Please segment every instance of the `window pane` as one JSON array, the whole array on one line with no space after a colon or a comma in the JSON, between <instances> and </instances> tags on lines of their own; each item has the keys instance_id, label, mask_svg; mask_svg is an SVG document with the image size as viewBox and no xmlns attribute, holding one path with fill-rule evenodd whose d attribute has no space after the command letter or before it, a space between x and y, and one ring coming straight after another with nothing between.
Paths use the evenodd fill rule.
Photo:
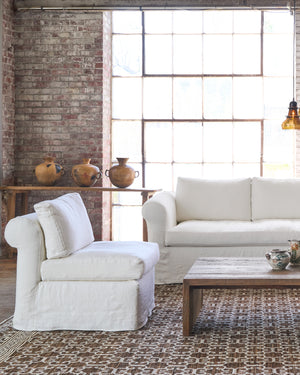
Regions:
<instances>
[{"instance_id":1,"label":"window pane","mask_svg":"<svg viewBox=\"0 0 300 375\"><path fill-rule=\"evenodd\" d=\"M174 123L174 161L179 162L202 162L202 123L181 123Z\"/></svg>"},{"instance_id":2,"label":"window pane","mask_svg":"<svg viewBox=\"0 0 300 375\"><path fill-rule=\"evenodd\" d=\"M123 192L119 192L115 191L111 193L112 195L112 199L113 205L142 205L142 198L141 194L137 192L138 193L130 192L131 193ZM131 165L134 169L136 169L135 166Z\"/></svg>"},{"instance_id":3,"label":"window pane","mask_svg":"<svg viewBox=\"0 0 300 375\"><path fill-rule=\"evenodd\" d=\"M234 32L237 33L260 33L261 29L261 12L259 11L249 10L251 11L245 10L247 11L235 11L233 12L234 20Z\"/></svg>"},{"instance_id":4,"label":"window pane","mask_svg":"<svg viewBox=\"0 0 300 375\"><path fill-rule=\"evenodd\" d=\"M260 39L260 35L234 35L233 38L234 59L233 60L233 72L236 74L260 74L261 68L261 63L260 59L261 55Z\"/></svg>"},{"instance_id":5,"label":"window pane","mask_svg":"<svg viewBox=\"0 0 300 375\"><path fill-rule=\"evenodd\" d=\"M172 78L144 78L144 117L154 119L158 118L165 119L172 118Z\"/></svg>"},{"instance_id":6,"label":"window pane","mask_svg":"<svg viewBox=\"0 0 300 375\"><path fill-rule=\"evenodd\" d=\"M291 36L287 35L264 35L264 74L268 76L280 76L278 75L287 76L292 76L293 72L293 40Z\"/></svg>"},{"instance_id":7,"label":"window pane","mask_svg":"<svg viewBox=\"0 0 300 375\"><path fill-rule=\"evenodd\" d=\"M162 164L156 163L154 164L150 163L146 163L145 172L146 187L147 186L153 188L160 188L164 190L171 191L173 190L172 181L172 168L171 164Z\"/></svg>"},{"instance_id":8,"label":"window pane","mask_svg":"<svg viewBox=\"0 0 300 375\"><path fill-rule=\"evenodd\" d=\"M142 160L141 153L141 121L113 121L112 126L112 152L113 158L122 157L126 157L130 158L130 161L139 162Z\"/></svg>"},{"instance_id":9,"label":"window pane","mask_svg":"<svg viewBox=\"0 0 300 375\"><path fill-rule=\"evenodd\" d=\"M145 32L148 33L171 33L172 31L172 12L170 11L148 11L144 13L145 21Z\"/></svg>"},{"instance_id":10,"label":"window pane","mask_svg":"<svg viewBox=\"0 0 300 375\"><path fill-rule=\"evenodd\" d=\"M264 12L264 32L267 33L293 33L293 17L287 9L284 13L284 11L276 12L273 11L269 12Z\"/></svg>"},{"instance_id":11,"label":"window pane","mask_svg":"<svg viewBox=\"0 0 300 375\"><path fill-rule=\"evenodd\" d=\"M112 214L113 224L113 241L142 241L142 226L143 220L142 222L141 208L139 207L122 206L118 207L114 206Z\"/></svg>"},{"instance_id":12,"label":"window pane","mask_svg":"<svg viewBox=\"0 0 300 375\"><path fill-rule=\"evenodd\" d=\"M188 119L197 119L202 117L202 78L174 78L174 118Z\"/></svg>"},{"instance_id":13,"label":"window pane","mask_svg":"<svg viewBox=\"0 0 300 375\"><path fill-rule=\"evenodd\" d=\"M264 115L266 119L280 119L284 120L287 115L289 103L292 99L293 87L292 78L270 77L264 78L264 105L265 111Z\"/></svg>"},{"instance_id":14,"label":"window pane","mask_svg":"<svg viewBox=\"0 0 300 375\"><path fill-rule=\"evenodd\" d=\"M225 119L232 118L232 78L204 78L204 94L203 92L204 100L204 119Z\"/></svg>"},{"instance_id":15,"label":"window pane","mask_svg":"<svg viewBox=\"0 0 300 375\"><path fill-rule=\"evenodd\" d=\"M145 149L146 161L149 162L161 161L163 162L167 161L172 162L172 123L158 122L160 123L145 123Z\"/></svg>"},{"instance_id":16,"label":"window pane","mask_svg":"<svg viewBox=\"0 0 300 375\"><path fill-rule=\"evenodd\" d=\"M203 35L203 74L232 74L232 35Z\"/></svg>"},{"instance_id":17,"label":"window pane","mask_svg":"<svg viewBox=\"0 0 300 375\"><path fill-rule=\"evenodd\" d=\"M294 173L292 165L287 163L264 163L263 166L263 175L264 177L277 178L289 178L293 177Z\"/></svg>"},{"instance_id":18,"label":"window pane","mask_svg":"<svg viewBox=\"0 0 300 375\"><path fill-rule=\"evenodd\" d=\"M225 162L232 161L232 123L204 123L203 132L203 156L204 162Z\"/></svg>"},{"instance_id":19,"label":"window pane","mask_svg":"<svg viewBox=\"0 0 300 375\"><path fill-rule=\"evenodd\" d=\"M113 75L128 76L141 75L142 59L141 49L142 41L142 37L138 35L113 35Z\"/></svg>"},{"instance_id":20,"label":"window pane","mask_svg":"<svg viewBox=\"0 0 300 375\"><path fill-rule=\"evenodd\" d=\"M248 177L256 177L260 176L260 163L234 163L233 168L233 177L237 178Z\"/></svg>"},{"instance_id":21,"label":"window pane","mask_svg":"<svg viewBox=\"0 0 300 375\"><path fill-rule=\"evenodd\" d=\"M147 35L145 38L145 68L146 74L172 74L172 35Z\"/></svg>"},{"instance_id":22,"label":"window pane","mask_svg":"<svg viewBox=\"0 0 300 375\"><path fill-rule=\"evenodd\" d=\"M198 34L202 32L202 11L175 11L173 17L173 29L174 33L181 34Z\"/></svg>"},{"instance_id":23,"label":"window pane","mask_svg":"<svg viewBox=\"0 0 300 375\"><path fill-rule=\"evenodd\" d=\"M241 77L237 78L234 78L234 85L233 96L234 118L239 119L257 119L262 118L263 112L263 94L262 79L259 77L252 77L248 78Z\"/></svg>"},{"instance_id":24,"label":"window pane","mask_svg":"<svg viewBox=\"0 0 300 375\"><path fill-rule=\"evenodd\" d=\"M140 78L113 78L112 90L113 94L112 101L112 114L113 118L118 119L140 119L142 114L142 100L141 102L142 94L142 87Z\"/></svg>"},{"instance_id":25,"label":"window pane","mask_svg":"<svg viewBox=\"0 0 300 375\"><path fill-rule=\"evenodd\" d=\"M142 31L142 25L141 12L137 11L115 11L113 12L112 13L112 17L113 33L141 33Z\"/></svg>"},{"instance_id":26,"label":"window pane","mask_svg":"<svg viewBox=\"0 0 300 375\"><path fill-rule=\"evenodd\" d=\"M223 163L207 164L207 163L203 165L203 177L205 178L222 179L227 178L231 178L232 176L232 164L228 163Z\"/></svg>"},{"instance_id":27,"label":"window pane","mask_svg":"<svg viewBox=\"0 0 300 375\"><path fill-rule=\"evenodd\" d=\"M174 171L174 180L173 185L176 189L178 177L202 178L202 164L180 164L176 163L173 165Z\"/></svg>"},{"instance_id":28,"label":"window pane","mask_svg":"<svg viewBox=\"0 0 300 375\"><path fill-rule=\"evenodd\" d=\"M204 33L232 33L232 23L233 25L232 18L233 16L232 11L213 11L209 10L203 12L204 28Z\"/></svg>"},{"instance_id":29,"label":"window pane","mask_svg":"<svg viewBox=\"0 0 300 375\"><path fill-rule=\"evenodd\" d=\"M294 153L294 131L291 130L287 131L282 130L280 121L265 121L264 126L264 162L268 163L273 162L286 162L290 163L293 161Z\"/></svg>"},{"instance_id":30,"label":"window pane","mask_svg":"<svg viewBox=\"0 0 300 375\"><path fill-rule=\"evenodd\" d=\"M202 70L202 36L194 35L195 36L189 35L174 35L173 39L174 51L174 74L201 74Z\"/></svg>"},{"instance_id":31,"label":"window pane","mask_svg":"<svg viewBox=\"0 0 300 375\"><path fill-rule=\"evenodd\" d=\"M234 154L234 162L259 162L261 154L261 123L244 123L234 123L233 131L234 133L234 146L233 150Z\"/></svg>"}]
</instances>

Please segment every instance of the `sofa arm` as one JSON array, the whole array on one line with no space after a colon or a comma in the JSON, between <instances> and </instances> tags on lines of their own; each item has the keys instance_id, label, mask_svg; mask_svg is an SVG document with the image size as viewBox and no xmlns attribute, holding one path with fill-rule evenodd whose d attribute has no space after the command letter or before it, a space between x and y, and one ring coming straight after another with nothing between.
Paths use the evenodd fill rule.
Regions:
<instances>
[{"instance_id":1,"label":"sofa arm","mask_svg":"<svg viewBox=\"0 0 300 375\"><path fill-rule=\"evenodd\" d=\"M149 200L143 205L142 210L142 214L144 219L146 220L148 233L148 241L158 243L160 247L165 246L165 234L168 229L176 225L176 213L175 194L172 192L165 191L157 193Z\"/></svg>"},{"instance_id":2,"label":"sofa arm","mask_svg":"<svg viewBox=\"0 0 300 375\"><path fill-rule=\"evenodd\" d=\"M17 275L16 296L15 317L34 308L35 307L31 305L37 291L37 286L41 279L40 271L42 262L45 258L45 251L44 236L36 214L32 213L27 215L17 217L9 221L5 229L4 236L9 245L18 249L17 260Z\"/></svg>"}]
</instances>

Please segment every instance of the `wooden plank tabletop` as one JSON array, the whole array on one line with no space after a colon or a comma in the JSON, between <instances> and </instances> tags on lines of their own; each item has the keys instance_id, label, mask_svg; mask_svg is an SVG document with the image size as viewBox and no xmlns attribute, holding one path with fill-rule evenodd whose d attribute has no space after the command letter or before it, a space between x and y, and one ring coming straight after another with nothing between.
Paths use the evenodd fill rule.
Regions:
<instances>
[{"instance_id":1,"label":"wooden plank tabletop","mask_svg":"<svg viewBox=\"0 0 300 375\"><path fill-rule=\"evenodd\" d=\"M184 281L191 285L207 287L254 287L300 287L300 267L289 265L284 271L274 271L264 257L250 258L223 258L214 257L210 258L198 258L184 278Z\"/></svg>"}]
</instances>

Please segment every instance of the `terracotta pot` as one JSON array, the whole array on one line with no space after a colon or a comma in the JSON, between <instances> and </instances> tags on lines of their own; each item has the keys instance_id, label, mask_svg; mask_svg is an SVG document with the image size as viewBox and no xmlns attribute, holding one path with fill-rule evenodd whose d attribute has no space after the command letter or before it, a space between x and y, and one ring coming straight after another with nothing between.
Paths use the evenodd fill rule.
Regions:
<instances>
[{"instance_id":1,"label":"terracotta pot","mask_svg":"<svg viewBox=\"0 0 300 375\"><path fill-rule=\"evenodd\" d=\"M117 159L119 163L120 164L112 166L110 169L105 171L105 175L110 178L111 183L115 186L121 188L125 188L129 186L133 183L134 179L138 177L139 176L139 172L134 170L133 168L127 165L126 164L129 158L117 158Z\"/></svg>"},{"instance_id":2,"label":"terracotta pot","mask_svg":"<svg viewBox=\"0 0 300 375\"><path fill-rule=\"evenodd\" d=\"M64 174L64 170L62 166L60 164L56 163L55 162L55 158L51 157L44 157L44 162L35 167L34 172L36 177L38 181L41 185L50 186L54 185L59 178Z\"/></svg>"},{"instance_id":3,"label":"terracotta pot","mask_svg":"<svg viewBox=\"0 0 300 375\"><path fill-rule=\"evenodd\" d=\"M101 176L101 172L99 168L97 166L90 164L90 159L88 158L84 158L82 164L80 164L73 166L72 171L72 175L73 179L78 186L85 187L89 187L96 183L96 182Z\"/></svg>"}]
</instances>

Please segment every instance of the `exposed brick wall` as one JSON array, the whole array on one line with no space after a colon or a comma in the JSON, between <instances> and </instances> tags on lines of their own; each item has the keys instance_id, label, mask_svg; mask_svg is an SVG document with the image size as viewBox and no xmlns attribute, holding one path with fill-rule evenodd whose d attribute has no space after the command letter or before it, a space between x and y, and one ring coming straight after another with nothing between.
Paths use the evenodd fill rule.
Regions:
<instances>
[{"instance_id":1,"label":"exposed brick wall","mask_svg":"<svg viewBox=\"0 0 300 375\"><path fill-rule=\"evenodd\" d=\"M64 175L56 185L75 186L71 176L71 167L82 162L82 158L92 158L91 163L103 168L103 113L103 16L101 12L28 11L15 13L15 69L16 91L16 136L15 159L15 182L19 185L38 185L33 172L35 166L42 162L45 155L55 156L57 161L66 169ZM102 223L102 197L93 193L82 193L91 219L96 239L101 239ZM44 194L31 194L30 206L44 196ZM54 198L47 193L47 199ZM102 181L98 181L97 185L101 186Z\"/></svg>"},{"instance_id":2,"label":"exposed brick wall","mask_svg":"<svg viewBox=\"0 0 300 375\"><path fill-rule=\"evenodd\" d=\"M15 95L14 90L15 86L14 81L14 61L13 38L13 23L14 19L13 4L13 0L3 0L0 8L2 9L1 20L1 44L2 48L1 53L1 62L2 76L0 81L2 85L1 90L1 131L2 139L0 140L1 148L1 159L2 167L0 175L1 185L8 184L12 184L14 181L14 134L15 130L14 121L15 116L14 109L14 101ZM6 221L6 214L5 207L1 205L1 243L3 243L3 234ZM5 255L7 249L5 245L1 246L0 255Z\"/></svg>"},{"instance_id":3,"label":"exposed brick wall","mask_svg":"<svg viewBox=\"0 0 300 375\"><path fill-rule=\"evenodd\" d=\"M1 184L6 184L13 183L14 169L14 120L15 116L14 109L14 100L15 96L14 87L14 66L13 33L13 24L14 16L12 0L3 0L2 3L2 80L2 153L2 179Z\"/></svg>"}]
</instances>

